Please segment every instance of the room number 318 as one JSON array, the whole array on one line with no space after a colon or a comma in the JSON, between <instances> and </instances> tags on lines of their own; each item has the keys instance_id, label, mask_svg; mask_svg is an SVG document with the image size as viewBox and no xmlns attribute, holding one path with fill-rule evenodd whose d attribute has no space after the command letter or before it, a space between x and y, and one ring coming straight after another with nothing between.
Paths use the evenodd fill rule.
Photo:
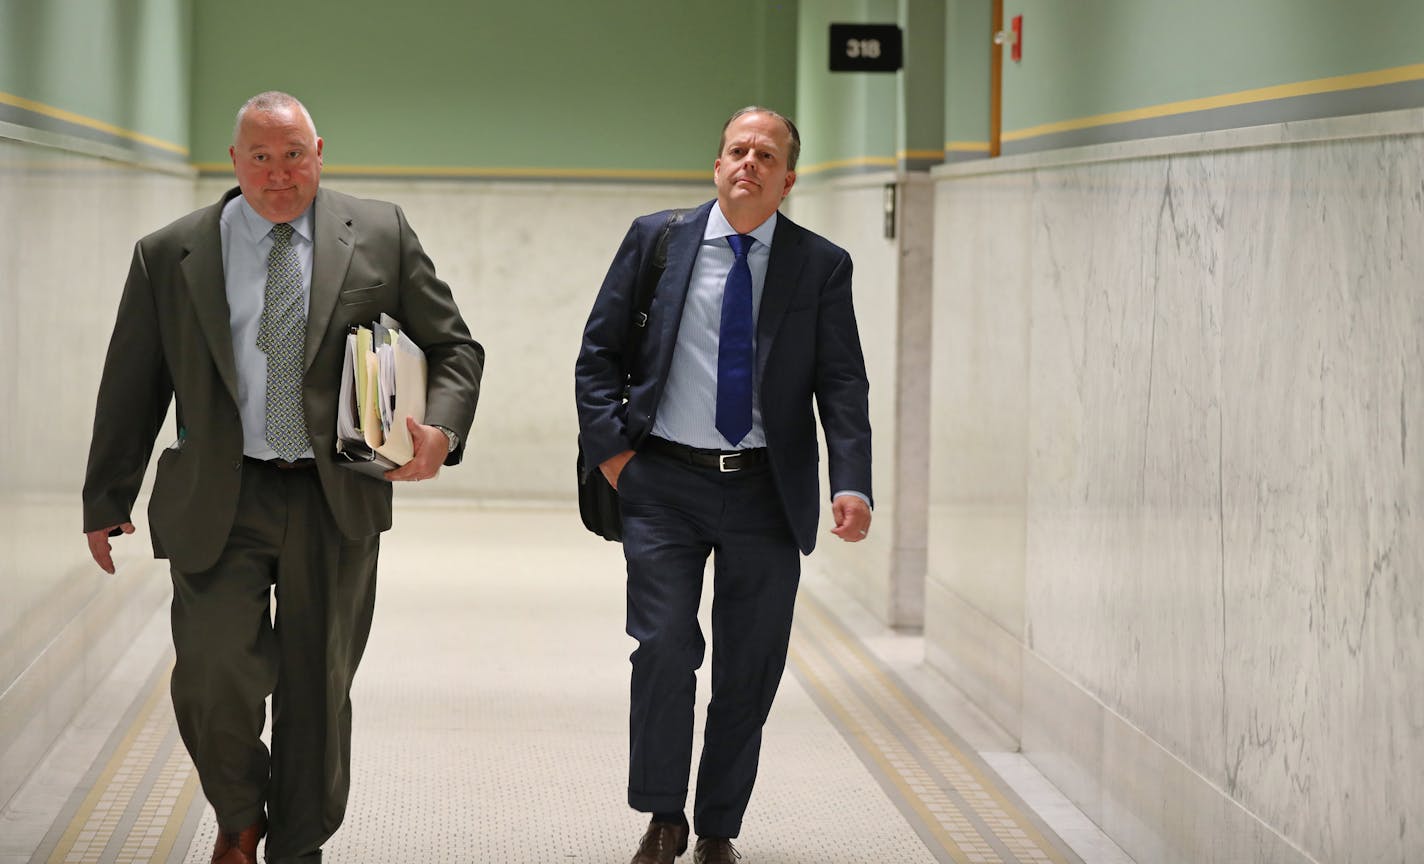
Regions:
<instances>
[{"instance_id":1,"label":"room number 318","mask_svg":"<svg viewBox=\"0 0 1424 864\"><path fill-rule=\"evenodd\" d=\"M846 56L850 58L878 58L881 54L881 44L879 39L849 39L846 44Z\"/></svg>"}]
</instances>

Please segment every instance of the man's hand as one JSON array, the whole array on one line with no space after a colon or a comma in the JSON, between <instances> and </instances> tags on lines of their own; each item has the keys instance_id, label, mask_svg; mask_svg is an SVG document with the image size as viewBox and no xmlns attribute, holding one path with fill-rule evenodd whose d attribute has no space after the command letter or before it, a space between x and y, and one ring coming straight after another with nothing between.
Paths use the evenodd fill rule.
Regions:
<instances>
[{"instance_id":1,"label":"man's hand","mask_svg":"<svg viewBox=\"0 0 1424 864\"><path fill-rule=\"evenodd\" d=\"M632 450L626 450L606 460L599 465L599 469L612 487L616 492L618 485L618 479L627 463L636 453Z\"/></svg>"},{"instance_id":2,"label":"man's hand","mask_svg":"<svg viewBox=\"0 0 1424 864\"><path fill-rule=\"evenodd\" d=\"M132 534L135 529L133 523L126 522L122 524L85 532L90 553L95 562L107 573L114 574L116 569L113 564L109 539L111 532L118 530L125 534Z\"/></svg>"},{"instance_id":3,"label":"man's hand","mask_svg":"<svg viewBox=\"0 0 1424 864\"><path fill-rule=\"evenodd\" d=\"M388 481L418 481L435 477L448 454L449 440L443 432L435 426L420 424L407 415L406 422L413 444L413 458L404 465L387 472L384 476Z\"/></svg>"},{"instance_id":4,"label":"man's hand","mask_svg":"<svg viewBox=\"0 0 1424 864\"><path fill-rule=\"evenodd\" d=\"M858 542L866 538L871 521L872 515L869 507L863 499L854 495L840 495L833 500L832 511L835 522L831 532L847 542Z\"/></svg>"}]
</instances>

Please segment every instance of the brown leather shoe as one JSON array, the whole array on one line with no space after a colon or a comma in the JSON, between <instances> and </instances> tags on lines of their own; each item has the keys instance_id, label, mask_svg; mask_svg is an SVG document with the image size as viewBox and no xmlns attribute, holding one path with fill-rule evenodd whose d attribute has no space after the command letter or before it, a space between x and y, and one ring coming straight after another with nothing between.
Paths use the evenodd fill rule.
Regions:
<instances>
[{"instance_id":1,"label":"brown leather shoe","mask_svg":"<svg viewBox=\"0 0 1424 864\"><path fill-rule=\"evenodd\" d=\"M261 819L239 832L229 832L219 831L211 860L212 864L256 864L257 848L259 842L264 835L266 827L265 820Z\"/></svg>"},{"instance_id":2,"label":"brown leather shoe","mask_svg":"<svg viewBox=\"0 0 1424 864\"><path fill-rule=\"evenodd\" d=\"M688 844L689 830L687 825L667 822L651 821L630 864L672 864L675 858L686 851Z\"/></svg>"},{"instance_id":3,"label":"brown leather shoe","mask_svg":"<svg viewBox=\"0 0 1424 864\"><path fill-rule=\"evenodd\" d=\"M734 848L730 840L725 838L712 838L704 837L697 840L694 851L693 864L734 864L742 858L741 854Z\"/></svg>"}]
</instances>

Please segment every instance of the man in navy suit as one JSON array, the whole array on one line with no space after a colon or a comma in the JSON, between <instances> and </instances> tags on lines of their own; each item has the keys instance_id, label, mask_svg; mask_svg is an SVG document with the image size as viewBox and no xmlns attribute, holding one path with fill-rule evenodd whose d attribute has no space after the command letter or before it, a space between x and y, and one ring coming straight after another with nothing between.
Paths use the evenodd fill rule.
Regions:
<instances>
[{"instance_id":1,"label":"man in navy suit","mask_svg":"<svg viewBox=\"0 0 1424 864\"><path fill-rule=\"evenodd\" d=\"M774 111L753 106L737 112L725 123L713 174L718 196L674 223L665 212L636 219L616 254L590 314L575 370L582 451L619 492L627 567L627 630L639 643L632 656L629 805L653 817L631 864L667 864L687 849L689 831L685 811L692 749L695 680L706 646L697 618L706 558L715 552L712 681L694 811L696 864L730 864L757 770L762 731L784 668L802 555L813 551L819 517L818 453L813 399L825 433L835 534L847 543L865 539L871 522L871 444L868 385L851 296L851 259L844 250L791 222L777 210L794 183L800 140L794 123ZM625 356L635 314L635 287L649 270L665 230L666 258L636 357ZM624 399L625 368L634 372Z\"/></svg>"}]
</instances>

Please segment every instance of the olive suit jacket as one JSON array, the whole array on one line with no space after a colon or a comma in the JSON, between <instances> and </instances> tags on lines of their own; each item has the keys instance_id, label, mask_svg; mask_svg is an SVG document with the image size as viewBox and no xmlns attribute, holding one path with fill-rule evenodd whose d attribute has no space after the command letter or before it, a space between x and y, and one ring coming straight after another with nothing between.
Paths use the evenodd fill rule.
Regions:
<instances>
[{"instance_id":1,"label":"olive suit jacket","mask_svg":"<svg viewBox=\"0 0 1424 864\"><path fill-rule=\"evenodd\" d=\"M868 407L868 383L852 300L852 262L847 251L778 214L756 329L755 376L772 475L797 546L807 555L814 549L819 516L817 414L825 436L831 490L855 490L871 496L871 432ZM666 211L635 219L615 256L588 319L574 373L581 442L590 470L619 452L638 449L651 432L671 365L693 269L714 201L708 201L668 228L666 267L657 283L637 358L627 358L637 284L649 266L670 213ZM634 369L624 401L624 368Z\"/></svg>"},{"instance_id":2,"label":"olive suit jacket","mask_svg":"<svg viewBox=\"0 0 1424 864\"><path fill-rule=\"evenodd\" d=\"M148 510L155 557L168 558L180 572L200 572L214 565L226 544L238 504L243 458L243 435L237 400L238 384L224 274L220 222L223 206L241 191L233 188L214 204L184 217L138 241L117 315L100 385L83 495L85 532L127 522L170 403L176 401L177 432L171 445L160 455ZM354 540L391 527L391 484L337 465L334 443L340 381L348 329L390 313L427 355L428 367L426 422L458 432L461 444L445 461L448 466L460 462L478 397L485 354L462 320L448 285L440 280L398 206L320 189L313 205L314 250L304 360L303 404L323 494L341 534Z\"/></svg>"}]
</instances>

